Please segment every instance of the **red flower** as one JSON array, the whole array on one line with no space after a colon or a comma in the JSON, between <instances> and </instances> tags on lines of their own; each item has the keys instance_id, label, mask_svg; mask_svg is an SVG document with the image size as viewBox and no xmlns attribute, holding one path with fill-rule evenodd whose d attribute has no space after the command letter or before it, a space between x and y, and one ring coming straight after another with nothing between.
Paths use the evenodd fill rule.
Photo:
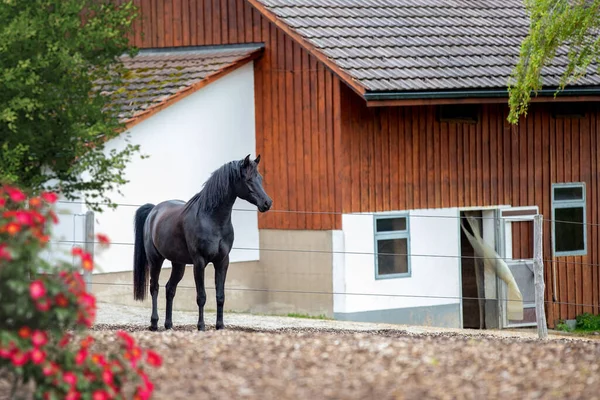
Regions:
<instances>
[{"instance_id":1,"label":"red flower","mask_svg":"<svg viewBox=\"0 0 600 400\"><path fill-rule=\"evenodd\" d=\"M81 347L86 349L93 344L94 340L91 336L87 336L86 338L81 340L80 345Z\"/></svg>"},{"instance_id":2,"label":"red flower","mask_svg":"<svg viewBox=\"0 0 600 400\"><path fill-rule=\"evenodd\" d=\"M36 307L39 311L43 312L46 312L50 310L51 306L49 299L45 298L40 300L36 303Z\"/></svg>"},{"instance_id":3,"label":"red flower","mask_svg":"<svg viewBox=\"0 0 600 400\"><path fill-rule=\"evenodd\" d=\"M0 347L0 358L6 358L4 359L12 358L12 356L17 350L15 343L11 341L8 346L9 347Z\"/></svg>"},{"instance_id":4,"label":"red flower","mask_svg":"<svg viewBox=\"0 0 600 400\"><path fill-rule=\"evenodd\" d=\"M34 222L34 219L32 214L28 212L24 211L17 211L15 217L18 223L22 225L32 226Z\"/></svg>"},{"instance_id":5,"label":"red flower","mask_svg":"<svg viewBox=\"0 0 600 400\"><path fill-rule=\"evenodd\" d=\"M102 378L104 382L108 385L111 385L113 382L113 373L109 370L111 369L104 369L102 373Z\"/></svg>"},{"instance_id":6,"label":"red flower","mask_svg":"<svg viewBox=\"0 0 600 400\"><path fill-rule=\"evenodd\" d=\"M55 303L57 306L65 308L66 307L69 305L69 302L67 298L63 293L60 293L55 296Z\"/></svg>"},{"instance_id":7,"label":"red flower","mask_svg":"<svg viewBox=\"0 0 600 400\"><path fill-rule=\"evenodd\" d=\"M46 289L43 282L40 280L36 280L30 283L30 294L32 298L32 299L36 300L42 298L46 293Z\"/></svg>"},{"instance_id":8,"label":"red flower","mask_svg":"<svg viewBox=\"0 0 600 400\"><path fill-rule=\"evenodd\" d=\"M12 354L11 360L13 364L17 367L19 367L25 365L29 360L29 354L25 352L25 353L21 352L17 350L17 351Z\"/></svg>"},{"instance_id":9,"label":"red flower","mask_svg":"<svg viewBox=\"0 0 600 400\"><path fill-rule=\"evenodd\" d=\"M156 367L160 367L162 364L162 360L161 356L157 353L151 350L147 350L146 352L148 365L149 364Z\"/></svg>"},{"instance_id":10,"label":"red flower","mask_svg":"<svg viewBox=\"0 0 600 400\"><path fill-rule=\"evenodd\" d=\"M58 344L61 348L65 347L69 342L71 338L71 334L67 333L65 333L61 339Z\"/></svg>"},{"instance_id":11,"label":"red flower","mask_svg":"<svg viewBox=\"0 0 600 400\"><path fill-rule=\"evenodd\" d=\"M9 247L5 244L0 244L0 260L3 259L10 261L12 260L12 256L11 253L6 250Z\"/></svg>"},{"instance_id":12,"label":"red flower","mask_svg":"<svg viewBox=\"0 0 600 400\"><path fill-rule=\"evenodd\" d=\"M49 362L45 364L42 369L43 374L47 377L55 374L58 370L58 365L52 362Z\"/></svg>"},{"instance_id":13,"label":"red flower","mask_svg":"<svg viewBox=\"0 0 600 400\"><path fill-rule=\"evenodd\" d=\"M107 235L99 233L96 235L99 242L104 245L108 245L110 244L110 240Z\"/></svg>"},{"instance_id":14,"label":"red flower","mask_svg":"<svg viewBox=\"0 0 600 400\"><path fill-rule=\"evenodd\" d=\"M30 356L33 363L37 365L42 363L45 359L46 357L46 353L38 348L34 348L31 352Z\"/></svg>"},{"instance_id":15,"label":"red flower","mask_svg":"<svg viewBox=\"0 0 600 400\"><path fill-rule=\"evenodd\" d=\"M42 204L41 199L38 197L34 197L29 200L29 202L30 206L36 208L40 207Z\"/></svg>"},{"instance_id":16,"label":"red flower","mask_svg":"<svg viewBox=\"0 0 600 400\"><path fill-rule=\"evenodd\" d=\"M4 207L6 203L6 200L4 198L0 198L0 207Z\"/></svg>"},{"instance_id":17,"label":"red flower","mask_svg":"<svg viewBox=\"0 0 600 400\"><path fill-rule=\"evenodd\" d=\"M31 338L32 343L35 347L39 347L43 346L48 342L48 338L47 333L39 330L35 330L32 335Z\"/></svg>"},{"instance_id":18,"label":"red flower","mask_svg":"<svg viewBox=\"0 0 600 400\"><path fill-rule=\"evenodd\" d=\"M91 254L86 252L83 252L82 256L81 254L82 264L82 268L87 271L92 271L93 269L93 263Z\"/></svg>"},{"instance_id":19,"label":"red flower","mask_svg":"<svg viewBox=\"0 0 600 400\"><path fill-rule=\"evenodd\" d=\"M21 338L26 339L30 337L32 332L30 328L26 326L24 326L19 329L18 333Z\"/></svg>"},{"instance_id":20,"label":"red flower","mask_svg":"<svg viewBox=\"0 0 600 400\"><path fill-rule=\"evenodd\" d=\"M81 394L78 392L74 390L69 391L65 397L65 400L78 400L81 398Z\"/></svg>"},{"instance_id":21,"label":"red flower","mask_svg":"<svg viewBox=\"0 0 600 400\"><path fill-rule=\"evenodd\" d=\"M4 229L9 235L13 236L17 234L21 229L20 225L14 222L9 222L4 228Z\"/></svg>"},{"instance_id":22,"label":"red flower","mask_svg":"<svg viewBox=\"0 0 600 400\"><path fill-rule=\"evenodd\" d=\"M92 396L92 400L107 400L110 398L107 392L103 390L97 390L93 392Z\"/></svg>"},{"instance_id":23,"label":"red flower","mask_svg":"<svg viewBox=\"0 0 600 400\"><path fill-rule=\"evenodd\" d=\"M150 399L151 396L151 392L148 390L140 386L139 385L133 399L136 400L146 400Z\"/></svg>"},{"instance_id":24,"label":"red flower","mask_svg":"<svg viewBox=\"0 0 600 400\"><path fill-rule=\"evenodd\" d=\"M5 187L5 189L9 196L13 202L20 202L26 199L26 195L18 189L10 187Z\"/></svg>"},{"instance_id":25,"label":"red flower","mask_svg":"<svg viewBox=\"0 0 600 400\"><path fill-rule=\"evenodd\" d=\"M132 349L135 344L135 340L126 332L121 330L117 332L117 336L123 340L126 344L127 348Z\"/></svg>"},{"instance_id":26,"label":"red flower","mask_svg":"<svg viewBox=\"0 0 600 400\"><path fill-rule=\"evenodd\" d=\"M83 250L79 247L73 247L71 253L75 256L81 256L83 254Z\"/></svg>"},{"instance_id":27,"label":"red flower","mask_svg":"<svg viewBox=\"0 0 600 400\"><path fill-rule=\"evenodd\" d=\"M64 373L63 374L63 381L71 386L75 386L77 382L77 377L74 373L70 372L66 372Z\"/></svg>"},{"instance_id":28,"label":"red flower","mask_svg":"<svg viewBox=\"0 0 600 400\"><path fill-rule=\"evenodd\" d=\"M78 365L82 365L87 357L87 351L85 350L81 350L76 354L75 359L75 363Z\"/></svg>"},{"instance_id":29,"label":"red flower","mask_svg":"<svg viewBox=\"0 0 600 400\"><path fill-rule=\"evenodd\" d=\"M99 354L96 353L91 356L91 360L95 363L101 366L106 366L107 364L107 363L103 355Z\"/></svg>"},{"instance_id":30,"label":"red flower","mask_svg":"<svg viewBox=\"0 0 600 400\"><path fill-rule=\"evenodd\" d=\"M150 381L148 377L142 370L138 370L138 373L144 382L146 390L152 393L154 389L154 384Z\"/></svg>"},{"instance_id":31,"label":"red flower","mask_svg":"<svg viewBox=\"0 0 600 400\"><path fill-rule=\"evenodd\" d=\"M56 193L50 192L43 192L40 197L45 201L51 204L55 203L58 199L58 197Z\"/></svg>"},{"instance_id":32,"label":"red flower","mask_svg":"<svg viewBox=\"0 0 600 400\"><path fill-rule=\"evenodd\" d=\"M124 357L126 359L130 361L131 365L131 366L135 368L137 361L141 359L142 353L140 348L138 347L134 347L129 350L129 351L125 352Z\"/></svg>"},{"instance_id":33,"label":"red flower","mask_svg":"<svg viewBox=\"0 0 600 400\"><path fill-rule=\"evenodd\" d=\"M32 211L30 211L32 218L36 224L40 225L44 224L46 220L44 216L38 212L34 210Z\"/></svg>"}]
</instances>

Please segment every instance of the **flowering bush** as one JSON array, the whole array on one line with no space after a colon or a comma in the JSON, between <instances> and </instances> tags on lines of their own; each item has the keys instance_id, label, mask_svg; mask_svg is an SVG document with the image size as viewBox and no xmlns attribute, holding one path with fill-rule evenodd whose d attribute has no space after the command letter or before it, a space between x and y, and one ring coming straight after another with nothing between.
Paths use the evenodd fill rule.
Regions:
<instances>
[{"instance_id":1,"label":"flowering bush","mask_svg":"<svg viewBox=\"0 0 600 400\"><path fill-rule=\"evenodd\" d=\"M57 199L55 193L43 193L39 196L31 197L13 187L0 185L0 370L8 370L14 377L13 392L23 383L34 382L34 399L90 399L95 400L128 398L149 399L154 388L145 371L145 366L160 366L162 361L159 355L149 350L142 350L129 334L117 331L119 349L107 354L96 352L93 338L84 334L85 330L93 325L96 309L95 297L87 291L78 267L64 262L54 265L43 260L40 254L49 244L50 222L57 223L57 217L52 208ZM91 271L93 267L92 255L77 247L72 252L81 260L81 268ZM105 245L109 242L107 236L99 235L97 240Z\"/></svg>"}]
</instances>

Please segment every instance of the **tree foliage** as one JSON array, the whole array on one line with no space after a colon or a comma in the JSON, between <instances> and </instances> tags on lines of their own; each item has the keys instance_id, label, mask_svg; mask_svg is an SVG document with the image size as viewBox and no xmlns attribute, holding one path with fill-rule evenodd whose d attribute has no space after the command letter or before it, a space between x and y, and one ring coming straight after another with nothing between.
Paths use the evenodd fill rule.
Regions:
<instances>
[{"instance_id":1,"label":"tree foliage","mask_svg":"<svg viewBox=\"0 0 600 400\"><path fill-rule=\"evenodd\" d=\"M557 50L566 49L568 63L562 76L555 95L567 85L575 81L585 74L591 63L600 64L600 0L525 0L525 4L530 20L529 33L522 43L518 62L513 71L509 85L509 99L510 111L508 119L512 123L516 123L520 115L526 115L532 92L535 93L542 88L542 69L552 61L557 54Z\"/></svg>"},{"instance_id":2,"label":"tree foliage","mask_svg":"<svg viewBox=\"0 0 600 400\"><path fill-rule=\"evenodd\" d=\"M123 171L127 163L139 148L128 143L123 150L105 151L105 141L119 134L123 127L109 105L111 99L97 90L99 81L111 86L118 86L125 71L118 57L125 53L135 54L127 39L136 11L131 1L121 2L106 0L0 0L0 152L0 180L34 190L58 190L70 200L83 196L93 208L100 209L101 202L110 202L105 193L124 184Z\"/></svg>"}]
</instances>

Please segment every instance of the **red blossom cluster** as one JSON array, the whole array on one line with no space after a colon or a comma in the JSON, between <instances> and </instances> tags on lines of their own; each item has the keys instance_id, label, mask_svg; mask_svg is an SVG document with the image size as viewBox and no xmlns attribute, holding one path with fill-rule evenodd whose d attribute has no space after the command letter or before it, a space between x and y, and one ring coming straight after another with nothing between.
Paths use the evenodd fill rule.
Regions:
<instances>
[{"instance_id":1,"label":"red blossom cluster","mask_svg":"<svg viewBox=\"0 0 600 400\"><path fill-rule=\"evenodd\" d=\"M96 315L96 298L87 291L85 283L80 272L74 268L56 268L39 275L34 268L25 273L18 272L30 267L32 258L37 256L37 249L45 246L48 241L46 225L49 221L57 222L56 214L48 207L58 200L55 193L43 193L39 196L29 198L21 191L11 186L0 187L0 272L16 271L17 281L21 280L29 296L25 299L16 299L17 304L38 313L28 324L23 324L13 331L0 331L0 368L7 367L17 373L35 377L37 398L49 399L60 398L75 400L86 398L101 400L131 398L145 400L151 398L154 388L144 369L145 365L157 367L163 363L161 357L153 351L142 349L128 333L120 331L116 334L120 339L120 352L105 354L93 351L94 339L88 335L77 343L72 340L77 334L64 333L67 327L73 331L81 331L92 326ZM81 267L87 271L92 271L94 267L91 254L76 246L71 253L81 259ZM127 397L123 390L125 383L129 378L138 382L134 393ZM100 234L96 236L101 245L107 246L110 242L106 235ZM23 248L28 246L34 249L24 260L20 259ZM63 321L63 328L57 329L53 322L60 315ZM0 280L0 291L3 283L15 278L13 273ZM0 306L0 319L5 317Z\"/></svg>"},{"instance_id":2,"label":"red blossom cluster","mask_svg":"<svg viewBox=\"0 0 600 400\"><path fill-rule=\"evenodd\" d=\"M46 234L46 223L49 218L55 223L59 222L55 212L49 208L42 212L44 205L56 203L58 196L54 193L48 192L44 192L38 197L31 197L28 202L29 208L23 208L26 204L27 197L23 192L16 188L9 186L4 186L0 188L0 208L4 208L7 204L7 197L15 205L22 206L17 210L6 210L1 213L2 217L6 222L0 225L0 233L6 233L12 237L25 230L31 234L40 244L45 245L49 240L49 235ZM0 246L0 260L11 260L11 254L8 250L6 244L2 243Z\"/></svg>"}]
</instances>

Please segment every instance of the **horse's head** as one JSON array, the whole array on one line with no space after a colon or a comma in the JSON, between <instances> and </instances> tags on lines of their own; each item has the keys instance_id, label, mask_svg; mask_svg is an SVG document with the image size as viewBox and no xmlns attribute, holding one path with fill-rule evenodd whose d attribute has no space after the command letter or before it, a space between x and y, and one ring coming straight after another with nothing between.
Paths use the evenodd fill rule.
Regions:
<instances>
[{"instance_id":1,"label":"horse's head","mask_svg":"<svg viewBox=\"0 0 600 400\"><path fill-rule=\"evenodd\" d=\"M255 160L250 160L250 154L240 161L241 180L238 182L237 189L237 196L255 205L260 212L266 212L271 208L272 200L266 193L262 185L262 177L258 170L258 165L260 161L260 156L259 154Z\"/></svg>"}]
</instances>

